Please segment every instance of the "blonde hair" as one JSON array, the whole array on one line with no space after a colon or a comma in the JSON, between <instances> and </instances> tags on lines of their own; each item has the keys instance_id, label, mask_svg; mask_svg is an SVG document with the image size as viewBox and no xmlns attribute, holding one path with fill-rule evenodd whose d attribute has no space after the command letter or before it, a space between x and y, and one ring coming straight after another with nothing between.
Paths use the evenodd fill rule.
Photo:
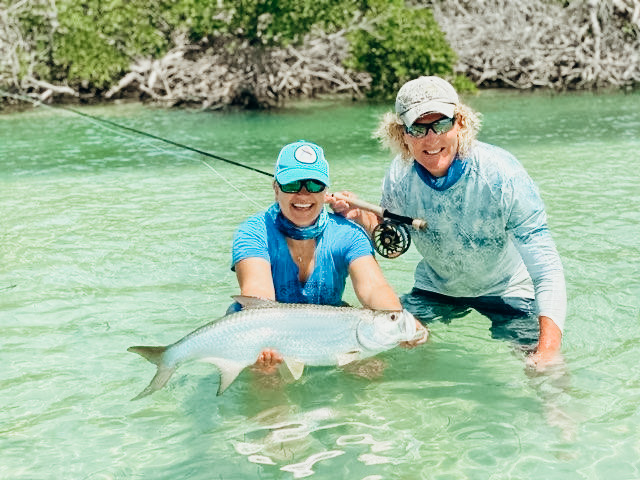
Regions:
<instances>
[{"instance_id":1,"label":"blonde hair","mask_svg":"<svg viewBox=\"0 0 640 480\"><path fill-rule=\"evenodd\" d=\"M383 147L400 156L402 160L409 162L413 160L412 156L407 145L404 140L404 126L398 115L389 111L382 118L377 130L374 131L373 138L377 138ZM462 156L467 155L477 137L481 123L480 114L467 105L461 104L457 104L455 110L456 120L460 127L458 134L458 146L457 155Z\"/></svg>"}]
</instances>

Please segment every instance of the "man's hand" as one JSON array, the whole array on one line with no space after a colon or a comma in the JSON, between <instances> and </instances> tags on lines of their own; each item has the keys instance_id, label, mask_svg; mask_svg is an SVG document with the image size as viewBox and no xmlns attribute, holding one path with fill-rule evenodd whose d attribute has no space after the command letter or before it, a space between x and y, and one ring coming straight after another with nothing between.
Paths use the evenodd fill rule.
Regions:
<instances>
[{"instance_id":1,"label":"man's hand","mask_svg":"<svg viewBox=\"0 0 640 480\"><path fill-rule=\"evenodd\" d=\"M554 365L562 362L562 357L560 351L562 336L562 332L550 317L543 316L539 316L540 327L540 331L538 344L535 351L526 359L526 365L539 371L543 370L548 366Z\"/></svg>"},{"instance_id":2,"label":"man's hand","mask_svg":"<svg viewBox=\"0 0 640 480\"><path fill-rule=\"evenodd\" d=\"M380 223L381 219L373 212L352 206L349 201L351 199L357 199L356 195L348 191L343 191L338 193L328 194L325 195L325 202L328 203L335 213L339 214L348 219L354 221L362 226L371 235L375 227Z\"/></svg>"},{"instance_id":3,"label":"man's hand","mask_svg":"<svg viewBox=\"0 0 640 480\"><path fill-rule=\"evenodd\" d=\"M325 201L331 208L334 212L343 216L346 218L354 220L358 219L361 215L360 210L351 206L348 199L356 197L353 193L346 191L325 195Z\"/></svg>"}]
</instances>

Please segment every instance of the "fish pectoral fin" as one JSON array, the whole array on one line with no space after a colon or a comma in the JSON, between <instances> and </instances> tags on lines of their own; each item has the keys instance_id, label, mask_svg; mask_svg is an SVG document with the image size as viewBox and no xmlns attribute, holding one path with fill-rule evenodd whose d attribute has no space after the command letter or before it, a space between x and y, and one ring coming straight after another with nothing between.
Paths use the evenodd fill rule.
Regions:
<instances>
[{"instance_id":1,"label":"fish pectoral fin","mask_svg":"<svg viewBox=\"0 0 640 480\"><path fill-rule=\"evenodd\" d=\"M244 363L239 362L222 358L208 357L201 360L213 364L220 370L220 382L217 394L218 396L222 394L237 377L240 373L247 365Z\"/></svg>"},{"instance_id":2,"label":"fish pectoral fin","mask_svg":"<svg viewBox=\"0 0 640 480\"><path fill-rule=\"evenodd\" d=\"M350 363L354 361L362 359L361 351L355 350L348 352L344 353L337 356L337 362L338 366L342 366Z\"/></svg>"},{"instance_id":3,"label":"fish pectoral fin","mask_svg":"<svg viewBox=\"0 0 640 480\"><path fill-rule=\"evenodd\" d=\"M297 380L301 377L305 366L304 362L294 358L284 357L284 362L294 379Z\"/></svg>"}]
</instances>

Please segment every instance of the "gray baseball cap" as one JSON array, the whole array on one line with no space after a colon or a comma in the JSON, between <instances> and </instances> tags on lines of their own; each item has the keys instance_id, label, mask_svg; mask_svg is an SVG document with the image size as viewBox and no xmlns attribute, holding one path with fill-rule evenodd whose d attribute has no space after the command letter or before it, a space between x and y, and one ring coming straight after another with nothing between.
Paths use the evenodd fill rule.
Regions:
<instances>
[{"instance_id":1,"label":"gray baseball cap","mask_svg":"<svg viewBox=\"0 0 640 480\"><path fill-rule=\"evenodd\" d=\"M436 76L422 76L405 83L399 90L396 98L395 109L400 118L406 126L412 125L417 119L426 114L437 112L450 118L454 116L455 107L459 102L459 97L453 86L448 82L441 78Z\"/></svg>"}]
</instances>

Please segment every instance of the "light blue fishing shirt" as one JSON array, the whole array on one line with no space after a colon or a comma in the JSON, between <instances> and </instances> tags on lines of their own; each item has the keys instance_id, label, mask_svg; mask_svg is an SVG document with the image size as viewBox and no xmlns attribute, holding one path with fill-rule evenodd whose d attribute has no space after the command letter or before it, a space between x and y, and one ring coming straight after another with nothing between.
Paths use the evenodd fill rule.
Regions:
<instances>
[{"instance_id":1,"label":"light blue fishing shirt","mask_svg":"<svg viewBox=\"0 0 640 480\"><path fill-rule=\"evenodd\" d=\"M350 263L360 257L373 254L373 248L369 237L361 227L338 215L330 213L327 224L323 232L316 239L315 268L304 284L298 280L299 269L291 256L285 237L276 226L275 221L277 210L274 205L265 212L251 217L240 226L234 235L232 261L232 271L238 261L246 258L255 257L263 258L270 263L277 301L287 303L302 303L332 305L341 305Z\"/></svg>"},{"instance_id":2,"label":"light blue fishing shirt","mask_svg":"<svg viewBox=\"0 0 640 480\"><path fill-rule=\"evenodd\" d=\"M455 297L472 297L491 296L535 298L539 315L549 316L559 328L563 330L566 313L566 297L564 276L561 261L550 233L542 200L535 184L515 157L503 149L481 142L476 142L466 158L456 158L445 177L435 178L416 162L409 163L397 157L392 163L383 182L382 207L392 212L426 220L429 226L423 231L411 230L412 240L423 258L415 269L415 288Z\"/></svg>"}]
</instances>

